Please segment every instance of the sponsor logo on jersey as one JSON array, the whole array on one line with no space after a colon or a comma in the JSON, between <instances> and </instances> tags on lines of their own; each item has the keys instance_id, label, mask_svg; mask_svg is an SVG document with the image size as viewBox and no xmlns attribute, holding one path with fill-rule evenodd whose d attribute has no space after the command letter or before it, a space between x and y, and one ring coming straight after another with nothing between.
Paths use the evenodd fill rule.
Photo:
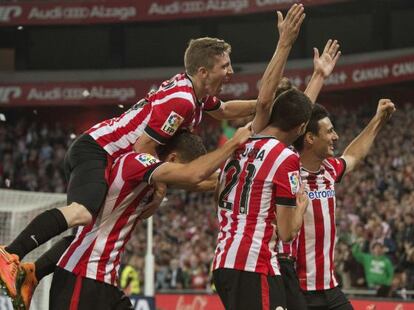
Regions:
<instances>
[{"instance_id":1,"label":"sponsor logo on jersey","mask_svg":"<svg viewBox=\"0 0 414 310\"><path fill-rule=\"evenodd\" d=\"M311 191L307 192L307 194L310 200L327 198L331 198L335 197L335 190L330 189L326 189L326 190L315 191Z\"/></svg>"},{"instance_id":2,"label":"sponsor logo on jersey","mask_svg":"<svg viewBox=\"0 0 414 310\"><path fill-rule=\"evenodd\" d=\"M184 118L180 115L173 111L172 111L162 126L161 130L171 136L175 134L175 133L178 129L184 120Z\"/></svg>"},{"instance_id":3,"label":"sponsor logo on jersey","mask_svg":"<svg viewBox=\"0 0 414 310\"><path fill-rule=\"evenodd\" d=\"M300 186L300 176L299 171L292 171L294 172L289 172L288 175L291 191L292 194L296 194L299 190Z\"/></svg>"},{"instance_id":4,"label":"sponsor logo on jersey","mask_svg":"<svg viewBox=\"0 0 414 310\"><path fill-rule=\"evenodd\" d=\"M143 166L147 167L152 165L158 162L159 162L159 160L153 156L149 154L139 154L136 158Z\"/></svg>"}]
</instances>

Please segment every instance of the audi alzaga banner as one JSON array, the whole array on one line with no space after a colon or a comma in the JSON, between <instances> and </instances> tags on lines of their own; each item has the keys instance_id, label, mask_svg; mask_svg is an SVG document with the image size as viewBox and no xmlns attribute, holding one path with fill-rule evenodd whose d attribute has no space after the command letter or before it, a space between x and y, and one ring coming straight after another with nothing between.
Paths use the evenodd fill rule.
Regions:
<instances>
[{"instance_id":1,"label":"audi alzaga banner","mask_svg":"<svg viewBox=\"0 0 414 310\"><path fill-rule=\"evenodd\" d=\"M156 89L164 79L154 80L97 81L93 82L62 82L30 83L14 83L0 82L0 106L21 106L76 105L125 104L132 104L144 96L152 89ZM323 91L331 91L358 88L395 83L414 79L414 55L404 56L348 65L338 65L334 72L326 81ZM257 97L261 74L245 74L239 73L234 75L230 82L225 84L219 98L224 100L233 99L249 99ZM286 70L285 74L299 89L304 89L311 77L312 69L297 69L295 70Z\"/></svg>"},{"instance_id":2,"label":"audi alzaga banner","mask_svg":"<svg viewBox=\"0 0 414 310\"><path fill-rule=\"evenodd\" d=\"M79 24L120 23L126 22L149 21L172 19L204 17L226 15L247 14L289 8L293 3L302 2L298 0L126 0L120 1L116 0L88 1L28 2L21 2L9 4L0 4L0 26L26 25ZM312 5L331 4L350 0L309 0L304 3L308 6Z\"/></svg>"}]
</instances>

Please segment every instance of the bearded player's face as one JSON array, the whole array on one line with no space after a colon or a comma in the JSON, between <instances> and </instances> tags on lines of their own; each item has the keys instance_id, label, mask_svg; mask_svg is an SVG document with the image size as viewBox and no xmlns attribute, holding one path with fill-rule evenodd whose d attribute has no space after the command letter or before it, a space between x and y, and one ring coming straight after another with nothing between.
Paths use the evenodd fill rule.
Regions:
<instances>
[{"instance_id":1,"label":"bearded player's face","mask_svg":"<svg viewBox=\"0 0 414 310\"><path fill-rule=\"evenodd\" d=\"M337 134L331 121L327 116L318 122L319 128L318 134L315 138L315 141L313 147L318 156L323 159L334 156L334 152L335 144L339 137Z\"/></svg>"}]
</instances>

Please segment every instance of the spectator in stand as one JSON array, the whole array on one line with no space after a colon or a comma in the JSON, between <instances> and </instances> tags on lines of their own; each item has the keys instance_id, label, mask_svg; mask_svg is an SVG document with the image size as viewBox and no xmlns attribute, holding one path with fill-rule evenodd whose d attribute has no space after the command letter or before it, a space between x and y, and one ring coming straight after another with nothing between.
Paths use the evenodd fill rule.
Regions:
<instances>
[{"instance_id":1,"label":"spectator in stand","mask_svg":"<svg viewBox=\"0 0 414 310\"><path fill-rule=\"evenodd\" d=\"M168 281L170 290L171 289L182 289L185 287L183 271L181 267L180 268L179 263L177 259L172 259L170 262L166 280Z\"/></svg>"},{"instance_id":2,"label":"spectator in stand","mask_svg":"<svg viewBox=\"0 0 414 310\"><path fill-rule=\"evenodd\" d=\"M14 124L6 123L0 123L0 187L32 191L53 192L57 192L61 193L65 192L66 184L64 177L63 164L63 158L67 148L73 140L70 135L74 131L69 128L64 128L59 124L50 125L37 123L33 121L29 122L22 118Z\"/></svg>"},{"instance_id":3,"label":"spectator in stand","mask_svg":"<svg viewBox=\"0 0 414 310\"><path fill-rule=\"evenodd\" d=\"M391 286L394 274L394 269L390 260L387 256L384 255L383 249L383 245L379 242L375 242L372 247L371 254L362 252L360 248L360 244L355 243L352 248L352 253L359 263L360 262L364 267L367 284L369 288L377 288L377 296L382 297L389 297L390 293Z\"/></svg>"},{"instance_id":4,"label":"spectator in stand","mask_svg":"<svg viewBox=\"0 0 414 310\"><path fill-rule=\"evenodd\" d=\"M140 269L141 271L143 266L143 262L140 257L136 255L130 256L128 264L122 269L120 277L120 286L126 295L130 295L135 294L133 295L141 294L141 276Z\"/></svg>"}]
</instances>

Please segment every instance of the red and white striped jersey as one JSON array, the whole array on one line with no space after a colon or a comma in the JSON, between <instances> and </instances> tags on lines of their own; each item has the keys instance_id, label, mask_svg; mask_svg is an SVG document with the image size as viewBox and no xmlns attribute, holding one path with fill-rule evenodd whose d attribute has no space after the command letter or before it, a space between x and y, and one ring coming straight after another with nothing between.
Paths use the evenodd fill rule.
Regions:
<instances>
[{"instance_id":1,"label":"red and white striped jersey","mask_svg":"<svg viewBox=\"0 0 414 310\"><path fill-rule=\"evenodd\" d=\"M295 259L297 258L297 257L298 237L295 237L292 241L288 242L284 242L280 240L278 240L277 245L277 250L276 250L278 254L283 254L283 255L291 257Z\"/></svg>"},{"instance_id":2,"label":"red and white striped jersey","mask_svg":"<svg viewBox=\"0 0 414 310\"><path fill-rule=\"evenodd\" d=\"M77 275L114 285L116 285L120 263L120 256L124 249L138 220L139 215L143 211L143 207L149 200L153 192L153 187L150 183L151 176L155 169L163 163L150 154L130 152L118 158L113 165L109 178L109 187L105 202L98 215L91 224L79 228L75 238L62 256L57 265Z\"/></svg>"},{"instance_id":3,"label":"red and white striped jersey","mask_svg":"<svg viewBox=\"0 0 414 310\"><path fill-rule=\"evenodd\" d=\"M234 156L227 161L220 177L220 190L218 216L220 227L213 265L213 269L226 268L261 273L267 275L280 275L275 249L275 227L274 222L276 215L276 205L283 205L289 207L295 207L295 196L299 186L299 157L282 143L273 137L256 136L250 139L235 152Z\"/></svg>"},{"instance_id":4,"label":"red and white striped jersey","mask_svg":"<svg viewBox=\"0 0 414 310\"><path fill-rule=\"evenodd\" d=\"M336 206L335 187L335 183L339 183L346 169L346 162L341 158L331 158L324 160L319 171L315 173L308 171L302 167L301 170L301 179L305 186L305 190L309 198L309 204L304 215L304 222L297 239L297 272L301 288L306 291L320 290L324 290L336 287L338 284L334 274L334 249L336 240L335 211Z\"/></svg>"},{"instance_id":5,"label":"red and white striped jersey","mask_svg":"<svg viewBox=\"0 0 414 310\"><path fill-rule=\"evenodd\" d=\"M178 129L187 129L191 131L201 122L203 110L208 111L212 111L218 109L222 102L214 96L206 96L201 102L197 100L194 91L192 81L185 73L181 73L162 83L158 90L148 93L148 95L137 103L130 109L118 117L107 120L97 124L85 132L94 138L101 147L107 151L110 156L116 158L122 154L131 151L133 145L144 132L160 144L164 144L176 133Z\"/></svg>"}]
</instances>

